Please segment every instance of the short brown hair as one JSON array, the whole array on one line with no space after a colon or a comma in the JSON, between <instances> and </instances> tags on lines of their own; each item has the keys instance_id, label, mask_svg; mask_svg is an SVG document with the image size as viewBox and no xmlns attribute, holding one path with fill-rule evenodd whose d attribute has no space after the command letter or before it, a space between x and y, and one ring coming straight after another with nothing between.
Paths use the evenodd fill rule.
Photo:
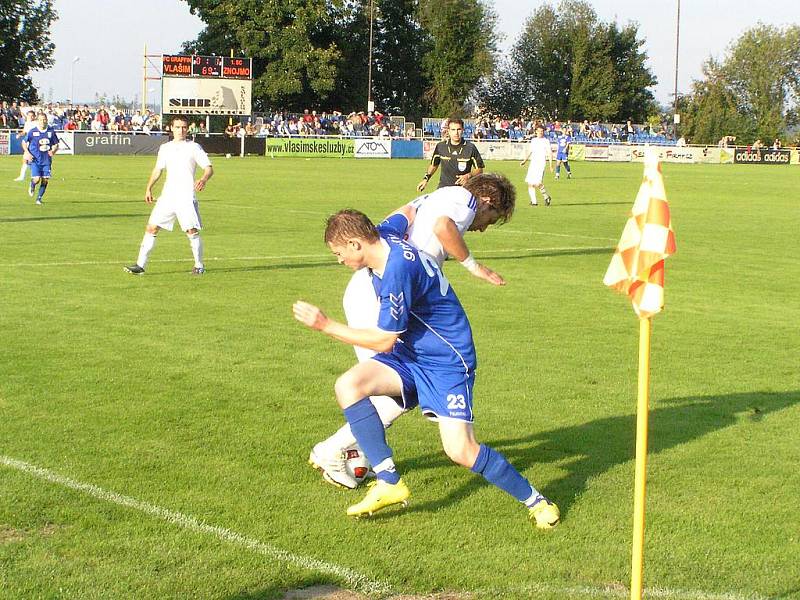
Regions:
<instances>
[{"instance_id":1,"label":"short brown hair","mask_svg":"<svg viewBox=\"0 0 800 600\"><path fill-rule=\"evenodd\" d=\"M461 125L462 129L464 126L464 122L461 118L453 116L453 117L448 118L448 126L455 123Z\"/></svg>"},{"instance_id":2,"label":"short brown hair","mask_svg":"<svg viewBox=\"0 0 800 600\"><path fill-rule=\"evenodd\" d=\"M379 235L377 230L369 218L362 212L352 209L344 209L332 215L327 219L324 237L325 244L343 244L349 240L355 238L362 239L371 243L378 241Z\"/></svg>"},{"instance_id":3,"label":"short brown hair","mask_svg":"<svg viewBox=\"0 0 800 600\"><path fill-rule=\"evenodd\" d=\"M189 124L189 118L181 115L176 115L171 118L170 123L172 125L177 121L182 121L188 126Z\"/></svg>"},{"instance_id":4,"label":"short brown hair","mask_svg":"<svg viewBox=\"0 0 800 600\"><path fill-rule=\"evenodd\" d=\"M497 223L501 224L509 221L515 209L516 193L515 187L506 176L499 173L481 173L468 179L463 187L477 198L488 197L491 205L501 214Z\"/></svg>"}]
</instances>

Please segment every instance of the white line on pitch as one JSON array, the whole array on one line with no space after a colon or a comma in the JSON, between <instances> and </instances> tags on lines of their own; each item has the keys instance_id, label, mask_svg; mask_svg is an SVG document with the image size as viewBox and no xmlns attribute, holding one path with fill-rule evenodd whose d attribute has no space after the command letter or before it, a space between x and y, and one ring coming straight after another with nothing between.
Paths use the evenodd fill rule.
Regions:
<instances>
[{"instance_id":1,"label":"white line on pitch","mask_svg":"<svg viewBox=\"0 0 800 600\"><path fill-rule=\"evenodd\" d=\"M380 594L385 596L391 593L391 587L385 582L370 579L348 568L305 556L293 553L225 528L207 524L191 516L106 490L92 484L82 483L44 468L0 454L0 464L50 482L84 493L97 499L142 512L188 530L211 535L222 541L245 548L272 559L291 564L310 571L331 575L342 581L352 590L368 594ZM533 596L543 594L556 594L568 596L611 597L627 597L628 593L623 589L604 587L562 587L545 584L534 584L517 588L506 588L495 590L481 590L482 593L501 592L497 595L517 593ZM661 588L644 589L644 597L671 600L768 600L763 596L753 593L743 595L732 592L715 593L698 590L680 590Z\"/></svg>"},{"instance_id":2,"label":"white line on pitch","mask_svg":"<svg viewBox=\"0 0 800 600\"><path fill-rule=\"evenodd\" d=\"M569 252L603 250L613 250L613 248L604 246L579 246L573 247L523 248L489 250L475 253L478 258L490 259L494 254L510 254L520 252ZM305 255L276 255L254 256L224 257L204 257L205 262L246 261L283 260L306 259L321 259L330 258L333 264L333 257L329 254L309 254ZM125 260L116 260L114 261L84 261L62 262L16 263L0 263L0 268L29 267L91 266L114 265L122 265ZM179 259L150 259L150 263L182 263L191 262L191 258L183 258Z\"/></svg>"},{"instance_id":3,"label":"white line on pitch","mask_svg":"<svg viewBox=\"0 0 800 600\"><path fill-rule=\"evenodd\" d=\"M348 568L306 556L295 554L272 545L219 526L210 525L191 516L106 490L95 485L82 483L41 467L5 456L0 455L0 464L29 474L44 480L87 494L98 499L142 512L188 530L212 535L218 539L245 548L272 559L291 564L306 570L333 576L347 585L349 589L369 594L379 593L385 595L392 591L387 583L370 579Z\"/></svg>"}]
</instances>

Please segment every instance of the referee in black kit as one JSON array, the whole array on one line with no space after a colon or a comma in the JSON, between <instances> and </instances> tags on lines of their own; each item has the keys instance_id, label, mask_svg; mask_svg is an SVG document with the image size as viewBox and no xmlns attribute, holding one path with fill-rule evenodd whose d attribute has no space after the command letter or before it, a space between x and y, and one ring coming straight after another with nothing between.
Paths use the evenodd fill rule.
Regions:
<instances>
[{"instance_id":1,"label":"referee in black kit","mask_svg":"<svg viewBox=\"0 0 800 600\"><path fill-rule=\"evenodd\" d=\"M418 185L416 190L423 192L429 180L441 164L441 171L438 188L447 186L463 185L469 178L482 172L484 168L484 162L478 150L474 144L463 139L464 129L463 119L458 118L451 118L448 123L447 138L436 145L425 175Z\"/></svg>"}]
</instances>

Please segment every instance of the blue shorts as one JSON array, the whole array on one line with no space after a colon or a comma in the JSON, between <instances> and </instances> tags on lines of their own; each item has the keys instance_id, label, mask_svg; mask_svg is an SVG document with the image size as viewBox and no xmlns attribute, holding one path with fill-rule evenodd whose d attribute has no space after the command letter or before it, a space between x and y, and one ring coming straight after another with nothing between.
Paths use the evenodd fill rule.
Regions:
<instances>
[{"instance_id":1,"label":"blue shorts","mask_svg":"<svg viewBox=\"0 0 800 600\"><path fill-rule=\"evenodd\" d=\"M402 395L404 408L409 410L419 405L421 412L431 419L446 418L469 422L473 422L472 394L475 378L475 372L468 373L449 370L439 370L423 367L416 363L401 359L396 353L380 353L370 358L389 367L399 375L403 383Z\"/></svg>"},{"instance_id":2,"label":"blue shorts","mask_svg":"<svg viewBox=\"0 0 800 600\"><path fill-rule=\"evenodd\" d=\"M557 154L556 160L564 162L568 161L568 155Z\"/></svg>"},{"instance_id":3,"label":"blue shorts","mask_svg":"<svg viewBox=\"0 0 800 600\"><path fill-rule=\"evenodd\" d=\"M38 177L51 178L51 162L44 163L36 161L30 163L31 175L33 177Z\"/></svg>"}]
</instances>

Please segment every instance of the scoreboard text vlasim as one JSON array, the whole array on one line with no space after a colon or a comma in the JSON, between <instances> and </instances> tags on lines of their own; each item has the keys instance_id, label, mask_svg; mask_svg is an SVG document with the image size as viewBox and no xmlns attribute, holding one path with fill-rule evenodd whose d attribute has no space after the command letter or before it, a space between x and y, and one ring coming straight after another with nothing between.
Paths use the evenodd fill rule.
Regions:
<instances>
[{"instance_id":1,"label":"scoreboard text vlasim","mask_svg":"<svg viewBox=\"0 0 800 600\"><path fill-rule=\"evenodd\" d=\"M236 79L252 79L252 59L241 57L208 56L194 55L166 55L162 56L162 71L164 76L173 77L190 77Z\"/></svg>"}]
</instances>

